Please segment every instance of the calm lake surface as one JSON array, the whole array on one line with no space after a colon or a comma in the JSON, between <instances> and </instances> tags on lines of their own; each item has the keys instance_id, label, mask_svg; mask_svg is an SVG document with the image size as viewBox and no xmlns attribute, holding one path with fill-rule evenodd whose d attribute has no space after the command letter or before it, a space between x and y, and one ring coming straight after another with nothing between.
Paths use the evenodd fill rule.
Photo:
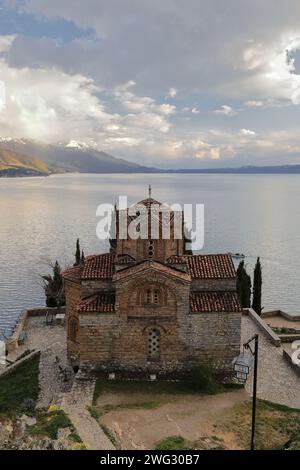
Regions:
<instances>
[{"instance_id":1,"label":"calm lake surface","mask_svg":"<svg viewBox=\"0 0 300 470\"><path fill-rule=\"evenodd\" d=\"M205 207L205 243L201 253L236 252L245 253L248 270L251 274L257 255L261 256L263 271L263 304L266 309L279 308L292 313L300 313L300 175L160 175L57 175L45 178L0 179L0 331L12 327L21 311L26 308L44 305L44 296L39 275L49 272L48 262L57 258L63 267L73 262L76 238L80 238L85 254L101 253L108 249L108 243L96 238L96 208L101 203L114 203L120 195L127 195L130 204L147 197L148 184L152 184L152 194L154 198L166 203L203 203Z\"/></svg>"}]
</instances>

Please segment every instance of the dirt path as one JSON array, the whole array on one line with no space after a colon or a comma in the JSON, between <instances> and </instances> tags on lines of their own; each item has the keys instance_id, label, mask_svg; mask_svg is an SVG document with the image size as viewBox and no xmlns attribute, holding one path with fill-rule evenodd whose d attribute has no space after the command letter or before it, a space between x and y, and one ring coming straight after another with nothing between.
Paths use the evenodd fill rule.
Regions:
<instances>
[{"instance_id":1,"label":"dirt path","mask_svg":"<svg viewBox=\"0 0 300 470\"><path fill-rule=\"evenodd\" d=\"M218 434L217 423L218 419L236 405L245 401L249 400L249 396L243 389L211 396L187 395L151 395L135 393L103 393L99 399L97 404L100 408L106 405L114 405L115 409L104 414L100 419L101 423L109 427L114 433L121 448L130 450L139 449L154 449L157 442L169 436L180 435L188 441L194 442L206 436L212 436ZM224 444L230 448L236 448L230 433L223 434ZM153 409L145 409L151 402ZM131 406L140 404L140 408ZM117 408L118 404L122 406Z\"/></svg>"}]
</instances>

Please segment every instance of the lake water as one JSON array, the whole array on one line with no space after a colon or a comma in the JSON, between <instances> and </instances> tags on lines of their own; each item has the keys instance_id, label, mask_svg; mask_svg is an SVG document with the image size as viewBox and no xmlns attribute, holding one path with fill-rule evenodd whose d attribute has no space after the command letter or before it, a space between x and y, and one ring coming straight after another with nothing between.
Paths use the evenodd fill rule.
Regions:
<instances>
[{"instance_id":1,"label":"lake water","mask_svg":"<svg viewBox=\"0 0 300 470\"><path fill-rule=\"evenodd\" d=\"M237 252L246 254L246 262L251 273L257 256L261 256L263 271L263 305L267 308L284 309L292 314L300 311L300 175L176 175L155 174L149 175L57 175L45 178L0 179L0 331L13 326L22 309L44 305L44 296L39 275L49 272L48 262L58 259L63 267L73 262L76 238L80 238L85 254L101 253L108 250L108 243L96 238L96 208L101 203L114 203L120 195L128 195L128 202L132 203L147 197L148 184L152 184L152 194L154 198L166 203L203 203L205 207L205 241L202 253Z\"/></svg>"}]
</instances>

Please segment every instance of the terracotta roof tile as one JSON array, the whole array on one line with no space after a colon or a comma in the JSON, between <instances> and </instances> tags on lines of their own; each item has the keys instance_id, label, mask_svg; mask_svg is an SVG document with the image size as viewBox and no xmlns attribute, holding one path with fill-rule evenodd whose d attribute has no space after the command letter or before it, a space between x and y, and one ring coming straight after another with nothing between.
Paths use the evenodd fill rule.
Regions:
<instances>
[{"instance_id":1,"label":"terracotta roof tile","mask_svg":"<svg viewBox=\"0 0 300 470\"><path fill-rule=\"evenodd\" d=\"M87 257L85 260L82 276L82 280L105 279L111 279L113 275L114 271L114 265L115 255L107 253L106 254L96 255Z\"/></svg>"},{"instance_id":2,"label":"terracotta roof tile","mask_svg":"<svg viewBox=\"0 0 300 470\"><path fill-rule=\"evenodd\" d=\"M173 256L168 259L168 264L181 264L185 261L188 267L188 271L192 278L213 279L220 279L235 278L236 274L233 262L231 256L228 254L211 254L207 255L202 255L180 256Z\"/></svg>"},{"instance_id":3,"label":"terracotta roof tile","mask_svg":"<svg viewBox=\"0 0 300 470\"><path fill-rule=\"evenodd\" d=\"M78 305L77 309L79 313L114 313L115 297L115 293L104 293L102 294L94 295L84 300Z\"/></svg>"},{"instance_id":4,"label":"terracotta roof tile","mask_svg":"<svg viewBox=\"0 0 300 470\"><path fill-rule=\"evenodd\" d=\"M192 313L203 312L203 313L210 312L241 312L242 308L236 292L232 291L212 291L210 292L195 292L191 294L190 299L190 309Z\"/></svg>"},{"instance_id":5,"label":"terracotta roof tile","mask_svg":"<svg viewBox=\"0 0 300 470\"><path fill-rule=\"evenodd\" d=\"M152 198L147 198L143 200L142 200L137 203L139 205L143 205L147 207L148 208L152 205L157 205L161 206L162 204L162 203Z\"/></svg>"},{"instance_id":6,"label":"terracotta roof tile","mask_svg":"<svg viewBox=\"0 0 300 470\"><path fill-rule=\"evenodd\" d=\"M63 278L66 280L72 281L73 282L80 283L83 270L83 266L73 266L75 267L70 267L65 269L62 273Z\"/></svg>"}]
</instances>

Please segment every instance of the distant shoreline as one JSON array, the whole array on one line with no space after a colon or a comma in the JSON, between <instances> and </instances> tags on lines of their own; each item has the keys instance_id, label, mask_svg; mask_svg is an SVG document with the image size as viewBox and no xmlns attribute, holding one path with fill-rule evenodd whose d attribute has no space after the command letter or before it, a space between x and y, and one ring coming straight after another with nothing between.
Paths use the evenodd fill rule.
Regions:
<instances>
[{"instance_id":1,"label":"distant shoreline","mask_svg":"<svg viewBox=\"0 0 300 470\"><path fill-rule=\"evenodd\" d=\"M20 168L0 170L0 178L34 177L44 177L61 174L61 175L68 174L148 174L235 174L239 175L264 174L300 174L300 165L287 165L283 166L268 166L260 167L252 166L233 168L198 169L161 169L153 168L127 171L121 170L110 171L92 172L89 171L83 172L68 171L64 172L51 172L47 173L41 172L35 170Z\"/></svg>"}]
</instances>

